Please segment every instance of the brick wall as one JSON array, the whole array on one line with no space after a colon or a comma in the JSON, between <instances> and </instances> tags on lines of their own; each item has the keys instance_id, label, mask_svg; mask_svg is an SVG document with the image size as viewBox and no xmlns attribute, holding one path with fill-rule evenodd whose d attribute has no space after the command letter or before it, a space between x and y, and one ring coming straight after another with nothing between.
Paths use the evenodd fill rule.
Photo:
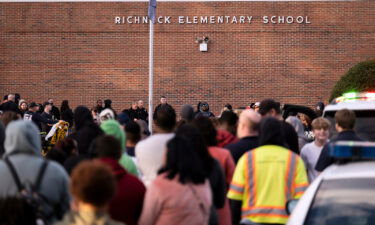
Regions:
<instances>
[{"instance_id":1,"label":"brick wall","mask_svg":"<svg viewBox=\"0 0 375 225\"><path fill-rule=\"evenodd\" d=\"M353 2L162 2L158 4L158 16L171 16L171 24L155 24L154 50L155 54L154 101L156 106L160 95L167 95L169 103L177 107L184 103L195 104L199 101L208 101L214 113L218 114L225 103L231 103L235 107L242 106L261 99L271 97L285 103L312 105L321 100L327 102L331 89L337 80L351 67L361 61L375 57L375 1L359 1ZM82 104L92 106L98 98L104 99L111 98L115 109L120 110L129 107L132 100L142 99L147 103L148 91L148 24L115 24L115 16L146 16L147 2L111 3L0 3L0 95L18 92L27 100L41 102L52 96L58 106L63 99L68 99L73 107ZM178 16L253 16L251 24L228 23L218 24L178 24ZM261 17L274 15L287 16L308 16L309 24L264 24ZM208 52L200 52L195 39L204 36L209 36Z\"/></svg>"}]
</instances>

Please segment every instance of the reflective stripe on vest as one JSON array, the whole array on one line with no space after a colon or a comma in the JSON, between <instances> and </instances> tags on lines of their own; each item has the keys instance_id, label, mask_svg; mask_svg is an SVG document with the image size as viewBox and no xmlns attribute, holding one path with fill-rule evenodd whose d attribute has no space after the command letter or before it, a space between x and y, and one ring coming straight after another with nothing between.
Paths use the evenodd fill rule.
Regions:
<instances>
[{"instance_id":1,"label":"reflective stripe on vest","mask_svg":"<svg viewBox=\"0 0 375 225\"><path fill-rule=\"evenodd\" d=\"M247 153L248 155L247 161L248 159L247 167L248 165L247 172L247 179L249 182L249 197L248 201L249 203L249 207L251 207L255 205L255 192L256 194L255 185L255 181L256 177L255 170L255 156L253 151L251 151Z\"/></svg>"},{"instance_id":2,"label":"reflective stripe on vest","mask_svg":"<svg viewBox=\"0 0 375 225\"><path fill-rule=\"evenodd\" d=\"M242 217L245 217L250 215L252 216L263 215L269 217L269 216L280 217L288 217L288 215L285 210L284 208L270 207L256 207L252 209L247 209L242 211Z\"/></svg>"},{"instance_id":3,"label":"reflective stripe on vest","mask_svg":"<svg viewBox=\"0 0 375 225\"><path fill-rule=\"evenodd\" d=\"M296 172L296 169L297 155L292 153L293 152L289 152L287 167L286 178L286 184L285 189L287 200L291 200L293 197L293 184Z\"/></svg>"}]
</instances>

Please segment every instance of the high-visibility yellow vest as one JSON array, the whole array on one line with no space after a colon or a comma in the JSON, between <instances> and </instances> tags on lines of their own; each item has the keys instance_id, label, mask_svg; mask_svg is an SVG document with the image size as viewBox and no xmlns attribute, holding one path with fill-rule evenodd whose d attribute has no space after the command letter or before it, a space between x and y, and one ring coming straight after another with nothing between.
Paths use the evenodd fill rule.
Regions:
<instances>
[{"instance_id":1,"label":"high-visibility yellow vest","mask_svg":"<svg viewBox=\"0 0 375 225\"><path fill-rule=\"evenodd\" d=\"M286 202L291 199L301 198L300 197L308 186L308 182L305 167L303 161L298 155L283 147L274 145L266 145L257 148L246 153L240 158L235 170L228 194L229 199L242 201L242 220L250 220L256 223L277 223L284 224L288 221L288 216L285 209Z\"/></svg>"}]
</instances>

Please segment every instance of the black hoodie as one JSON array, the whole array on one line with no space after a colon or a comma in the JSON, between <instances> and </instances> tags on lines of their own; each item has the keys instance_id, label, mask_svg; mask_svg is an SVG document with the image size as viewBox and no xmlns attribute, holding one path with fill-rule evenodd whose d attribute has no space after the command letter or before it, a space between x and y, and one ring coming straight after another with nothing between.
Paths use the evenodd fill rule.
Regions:
<instances>
[{"instance_id":1,"label":"black hoodie","mask_svg":"<svg viewBox=\"0 0 375 225\"><path fill-rule=\"evenodd\" d=\"M98 136L103 134L103 132L98 125L94 123L93 118L90 111L87 107L83 106L79 106L75 109L74 114L74 120L75 132L70 135L69 137L74 139L77 141L78 147L78 151L80 155L87 155L89 151L89 148L93 140Z\"/></svg>"}]
</instances>

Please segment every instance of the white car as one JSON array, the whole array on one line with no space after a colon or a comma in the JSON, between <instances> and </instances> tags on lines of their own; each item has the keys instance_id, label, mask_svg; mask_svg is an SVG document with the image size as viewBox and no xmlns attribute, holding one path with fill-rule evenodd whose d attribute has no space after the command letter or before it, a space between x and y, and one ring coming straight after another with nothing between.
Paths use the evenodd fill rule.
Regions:
<instances>
[{"instance_id":1,"label":"white car","mask_svg":"<svg viewBox=\"0 0 375 225\"><path fill-rule=\"evenodd\" d=\"M327 118L334 125L334 116L337 111L345 108L354 111L356 115L356 123L354 129L357 135L364 140L371 141L375 141L375 92L349 92L351 93L346 93L342 96L332 101L332 103L326 106L323 113L323 117ZM334 126L332 126L330 132L331 136L335 136L337 133Z\"/></svg>"},{"instance_id":2,"label":"white car","mask_svg":"<svg viewBox=\"0 0 375 225\"><path fill-rule=\"evenodd\" d=\"M287 207L292 213L288 221L287 225L310 225L314 224L321 225L368 225L375 224L375 142L354 142L340 141L331 150L333 156L340 160L342 164L335 164L329 167L321 174L316 178L303 195L300 200L295 200L288 202Z\"/></svg>"}]
</instances>

